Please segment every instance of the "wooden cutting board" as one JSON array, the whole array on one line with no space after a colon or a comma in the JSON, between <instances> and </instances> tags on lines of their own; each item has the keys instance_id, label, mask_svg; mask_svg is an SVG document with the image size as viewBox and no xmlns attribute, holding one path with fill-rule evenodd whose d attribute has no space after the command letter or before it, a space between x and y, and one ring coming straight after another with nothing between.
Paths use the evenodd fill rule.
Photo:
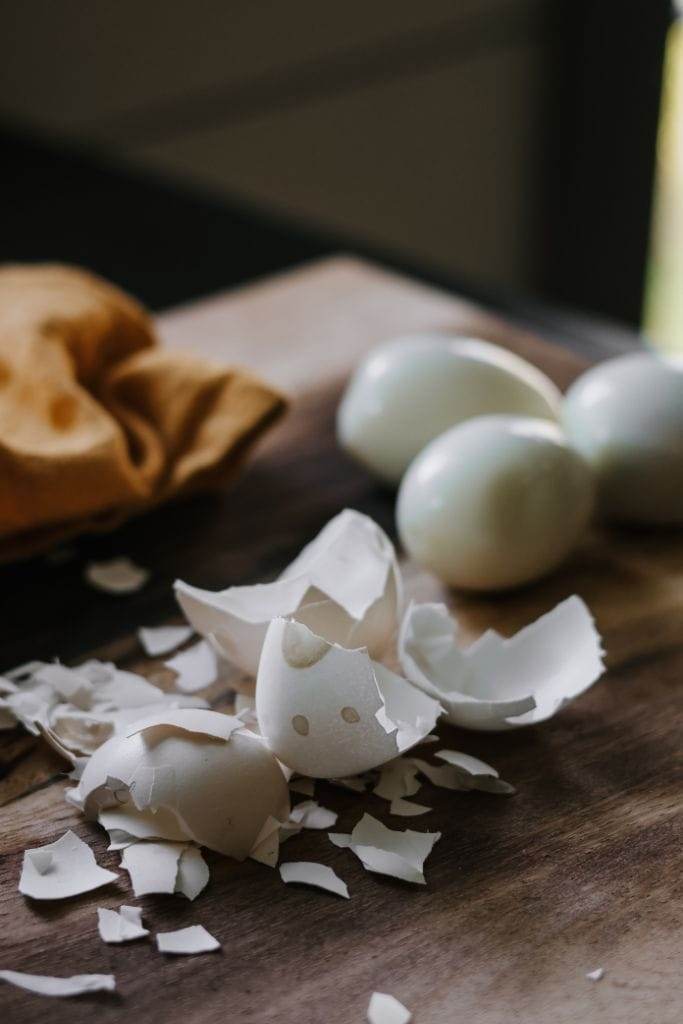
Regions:
<instances>
[{"instance_id":1,"label":"wooden cutting board","mask_svg":"<svg viewBox=\"0 0 683 1024\"><path fill-rule=\"evenodd\" d=\"M221 953L177 959L161 957L152 942L106 947L98 938L95 908L133 902L127 876L97 893L51 906L30 904L16 890L23 850L55 839L70 827L89 842L102 866L118 870L118 855L107 853L103 833L66 806L60 761L18 730L2 735L0 795L0 967L48 974L115 973L119 993L51 1001L2 986L0 1010L5 1021L107 1022L337 1024L362 1023L372 990L392 993L412 1010L416 1024L675 1024L683 1016L683 973L681 969L681 738L683 718L683 543L680 534L595 531L563 569L539 584L502 596L474 597L445 592L433 579L405 564L410 596L444 599L456 609L468 638L491 626L510 633L574 591L593 608L607 644L609 672L599 684L554 720L536 728L491 737L440 726L442 745L482 756L519 789L511 799L423 787L416 799L434 810L410 822L387 815L387 803L371 794L363 798L319 782L315 795L339 814L337 830L348 832L366 809L394 828L412 827L444 833L427 864L425 889L367 874L350 852L334 848L324 833L307 832L283 847L283 860L316 860L330 865L349 883L349 902L320 891L284 886L277 872L252 862L238 864L209 855L213 879L192 905L180 897L147 897L139 902L152 932L202 923L223 943ZM0 668L33 657L111 657L168 685L170 674L142 656L133 628L177 618L169 587L175 575L210 588L270 578L344 505L367 511L393 534L393 500L335 447L334 412L344 379L364 350L399 331L452 328L490 338L533 360L563 387L585 366L583 360L453 297L350 258L339 257L159 317L165 343L254 367L292 394L292 409L229 492L157 511L103 540L84 540L70 561L14 567L0 573L6 626ZM82 582L82 562L93 553L127 553L152 569L152 582L137 595L119 599L91 592ZM220 708L249 683L228 668L209 694ZM604 981L592 983L584 975L598 966L606 970Z\"/></svg>"}]
</instances>

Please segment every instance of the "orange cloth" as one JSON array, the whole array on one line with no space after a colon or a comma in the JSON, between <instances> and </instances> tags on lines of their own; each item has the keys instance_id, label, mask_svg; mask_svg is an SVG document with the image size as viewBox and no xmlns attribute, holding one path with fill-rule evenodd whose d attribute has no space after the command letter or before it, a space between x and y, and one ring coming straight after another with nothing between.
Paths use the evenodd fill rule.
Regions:
<instances>
[{"instance_id":1,"label":"orange cloth","mask_svg":"<svg viewBox=\"0 0 683 1024\"><path fill-rule=\"evenodd\" d=\"M86 530L111 528L131 515L182 493L216 484L235 471L250 444L285 408L284 398L242 370L214 366L195 357L159 349L150 318L135 301L110 284L80 269L57 265L31 266L0 267L0 562L36 552L65 537Z\"/></svg>"}]
</instances>

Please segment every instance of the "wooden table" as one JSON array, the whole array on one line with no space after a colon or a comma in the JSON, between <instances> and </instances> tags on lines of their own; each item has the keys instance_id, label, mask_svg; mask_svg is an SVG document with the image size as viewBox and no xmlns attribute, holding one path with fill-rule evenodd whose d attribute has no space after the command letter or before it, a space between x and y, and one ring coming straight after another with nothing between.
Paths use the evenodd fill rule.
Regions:
<instances>
[{"instance_id":1,"label":"wooden table","mask_svg":"<svg viewBox=\"0 0 683 1024\"><path fill-rule=\"evenodd\" d=\"M444 745L482 756L519 788L511 800L424 787L417 798L435 809L410 825L444 832L428 863L425 890L368 874L350 853L332 846L324 833L309 832L284 846L283 860L321 860L347 880L353 898L347 902L318 891L284 886L277 872L252 862L237 864L211 855L212 883L192 905L179 897L148 897L139 902L153 932L201 922L222 941L222 953L189 958L163 958L151 942L106 947L97 936L95 907L132 902L127 875L101 891L51 906L28 903L16 890L23 849L55 839L69 826L90 843L100 864L118 870L118 854L107 853L104 833L65 804L61 761L20 731L3 734L0 827L0 966L37 973L113 972L119 993L52 1002L6 986L0 988L2 1021L105 1021L315 1024L361 1023L372 990L391 992L413 1011L416 1024L675 1024L683 1015L680 786L683 659L683 539L676 533L622 533L594 530L564 569L538 584L507 595L476 597L444 592L434 580L405 564L410 594L445 599L455 608L469 637L490 625L509 633L575 591L589 602L607 642L609 672L595 688L545 726L491 737L440 726ZM347 505L369 513L393 534L393 498L335 448L334 412L344 378L364 350L393 333L424 328L456 328L493 339L532 359L564 387L586 362L451 296L349 258L337 258L159 317L165 342L251 365L291 392L294 406L230 491L157 511L108 537L82 540L66 561L42 560L2 570L3 668L32 657L109 658L169 683L161 664L144 660L133 629L178 617L169 588L175 575L210 588L271 578L332 515ZM138 595L117 598L93 592L81 581L85 558L126 553L152 569L152 581ZM338 830L349 831L365 808L395 828L404 826L374 794L363 798L319 782L319 801L339 812ZM228 668L209 694L221 708L248 682ZM599 984L586 980L585 973L602 965L607 974Z\"/></svg>"}]
</instances>

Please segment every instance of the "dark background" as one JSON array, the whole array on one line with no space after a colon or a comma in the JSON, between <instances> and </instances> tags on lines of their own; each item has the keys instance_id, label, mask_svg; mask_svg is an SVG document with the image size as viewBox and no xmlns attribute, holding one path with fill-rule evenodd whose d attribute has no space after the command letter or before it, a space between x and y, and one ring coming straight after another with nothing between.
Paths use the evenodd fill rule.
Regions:
<instances>
[{"instance_id":1,"label":"dark background","mask_svg":"<svg viewBox=\"0 0 683 1024\"><path fill-rule=\"evenodd\" d=\"M125 1L116 4L29 0L0 4L0 165L2 177L0 260L70 260L98 270L158 309L338 248L364 251L507 308L523 306L527 296L600 313L637 326L640 319L648 241L663 55L671 4L657 0L642 4L516 0L464 0L332 5L218 2L158 3Z\"/></svg>"}]
</instances>

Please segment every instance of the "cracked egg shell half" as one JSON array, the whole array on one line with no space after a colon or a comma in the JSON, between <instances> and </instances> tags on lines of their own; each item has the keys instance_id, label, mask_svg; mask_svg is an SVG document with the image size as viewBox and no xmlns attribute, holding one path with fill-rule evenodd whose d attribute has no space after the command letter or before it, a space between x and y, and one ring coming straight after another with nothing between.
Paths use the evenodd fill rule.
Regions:
<instances>
[{"instance_id":1,"label":"cracked egg shell half","mask_svg":"<svg viewBox=\"0 0 683 1024\"><path fill-rule=\"evenodd\" d=\"M159 809L173 813L186 837L201 845L240 860L248 856L267 818L286 820L289 813L289 792L281 766L259 737L245 729L234 730L227 740L207 733L189 732L176 724L168 724L160 713L157 725L153 719L145 719L144 729L128 735L113 737L97 750L86 765L79 786L86 816L94 819L107 806L130 811L131 820L140 816L132 798L135 788L142 785L143 778L156 770L162 780ZM218 712L203 711L210 729L210 720L227 718ZM153 821L154 807L143 811L149 822ZM176 710L173 714L177 724L182 713ZM111 784L117 779L124 785Z\"/></svg>"},{"instance_id":2,"label":"cracked egg shell half","mask_svg":"<svg viewBox=\"0 0 683 1024\"><path fill-rule=\"evenodd\" d=\"M283 764L304 776L324 778L339 778L359 774L390 760L417 743L431 731L442 709L439 703L384 666L372 661L366 649L346 649L319 637L300 622L278 618L270 624L263 649L256 686L256 710L261 732L268 746Z\"/></svg>"},{"instance_id":3,"label":"cracked egg shell half","mask_svg":"<svg viewBox=\"0 0 683 1024\"><path fill-rule=\"evenodd\" d=\"M374 658L382 655L397 630L403 604L401 576L393 545L380 526L369 517L352 509L345 509L329 521L276 580L271 583L231 587L219 592L206 591L176 580L175 593L184 613L198 633L208 637L219 653L251 675L256 676L262 648L269 624L276 617L296 618L317 634L348 648L367 647Z\"/></svg>"}]
</instances>

